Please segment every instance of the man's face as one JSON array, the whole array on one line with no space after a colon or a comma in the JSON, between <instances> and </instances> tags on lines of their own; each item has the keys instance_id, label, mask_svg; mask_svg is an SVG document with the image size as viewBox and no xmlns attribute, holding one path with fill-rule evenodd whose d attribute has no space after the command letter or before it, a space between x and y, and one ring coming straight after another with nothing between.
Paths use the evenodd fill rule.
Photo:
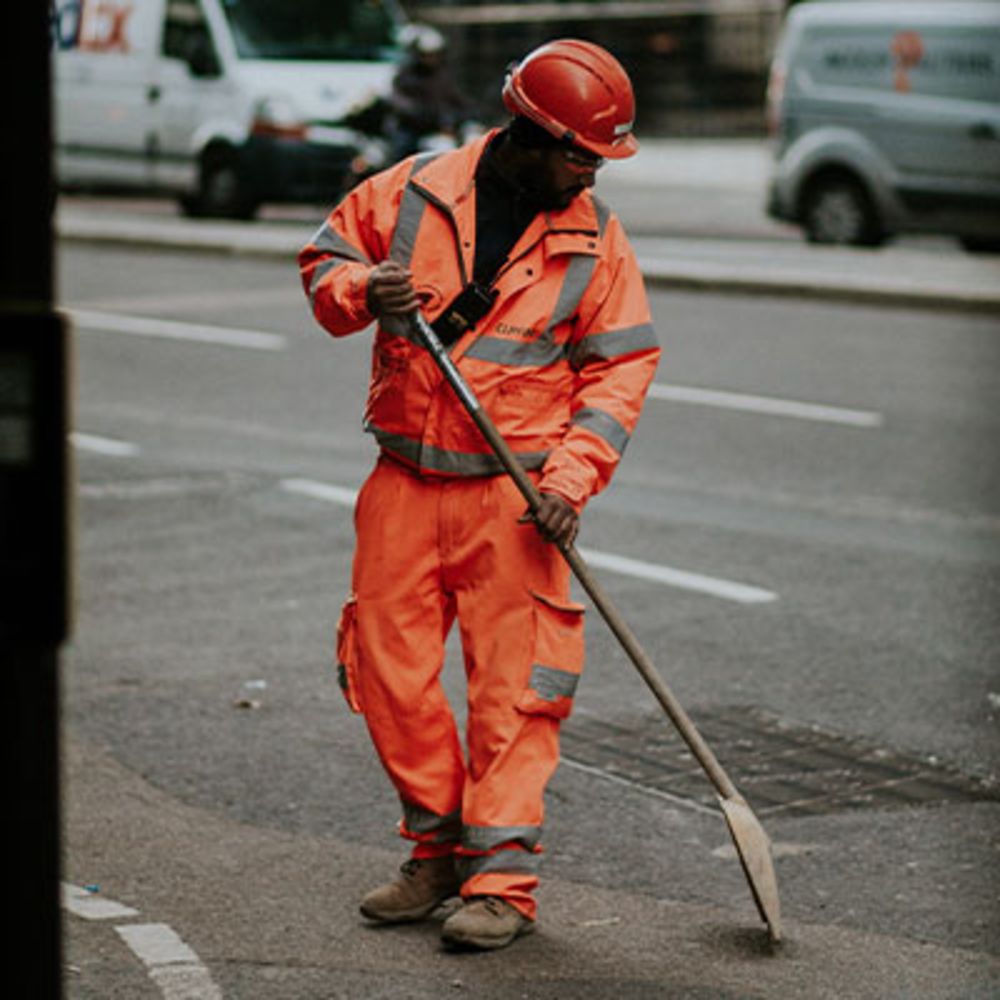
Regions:
<instances>
[{"instance_id":1,"label":"man's face","mask_svg":"<svg viewBox=\"0 0 1000 1000\"><path fill-rule=\"evenodd\" d=\"M529 172L525 182L542 208L550 210L567 208L575 198L586 189L594 186L597 170L603 165L603 159L577 147L565 147L559 146L539 150L536 163Z\"/></svg>"}]
</instances>

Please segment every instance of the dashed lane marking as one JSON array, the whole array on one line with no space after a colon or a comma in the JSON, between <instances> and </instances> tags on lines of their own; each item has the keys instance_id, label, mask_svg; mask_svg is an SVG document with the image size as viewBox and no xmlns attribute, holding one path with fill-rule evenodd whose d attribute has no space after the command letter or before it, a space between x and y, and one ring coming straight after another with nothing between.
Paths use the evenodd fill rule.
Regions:
<instances>
[{"instance_id":1,"label":"dashed lane marking","mask_svg":"<svg viewBox=\"0 0 1000 1000\"><path fill-rule=\"evenodd\" d=\"M756 604L774 602L778 594L765 589L729 580L686 571L660 564L651 563L593 549L581 549L580 553L590 565L626 576L660 583L677 588L701 593L745 604Z\"/></svg>"},{"instance_id":2,"label":"dashed lane marking","mask_svg":"<svg viewBox=\"0 0 1000 1000\"><path fill-rule=\"evenodd\" d=\"M279 351L286 347L286 338L281 335L253 330L189 323L150 317L133 316L89 310L69 309L65 313L81 329L93 331L159 338L269 351Z\"/></svg>"},{"instance_id":3,"label":"dashed lane marking","mask_svg":"<svg viewBox=\"0 0 1000 1000\"><path fill-rule=\"evenodd\" d=\"M69 435L71 443L77 449L107 456L116 457L129 457L138 454L140 450L138 446L130 442L77 432L73 432Z\"/></svg>"},{"instance_id":4,"label":"dashed lane marking","mask_svg":"<svg viewBox=\"0 0 1000 1000\"><path fill-rule=\"evenodd\" d=\"M779 416L865 428L877 428L884 424L883 414L873 411L847 408L772 397L692 387L654 383L650 387L648 395L653 399L693 404L740 411Z\"/></svg>"},{"instance_id":5,"label":"dashed lane marking","mask_svg":"<svg viewBox=\"0 0 1000 1000\"><path fill-rule=\"evenodd\" d=\"M297 479L293 478L282 480L281 485L285 491L353 508L357 499L358 491L353 489L305 479Z\"/></svg>"}]
</instances>

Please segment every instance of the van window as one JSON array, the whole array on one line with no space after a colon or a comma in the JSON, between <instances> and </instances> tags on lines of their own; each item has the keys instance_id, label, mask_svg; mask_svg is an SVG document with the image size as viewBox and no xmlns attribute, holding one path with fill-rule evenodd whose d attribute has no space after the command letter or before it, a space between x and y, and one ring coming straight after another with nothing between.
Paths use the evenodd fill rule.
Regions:
<instances>
[{"instance_id":1,"label":"van window","mask_svg":"<svg viewBox=\"0 0 1000 1000\"><path fill-rule=\"evenodd\" d=\"M199 0L169 0L166 6L162 47L163 56L180 59L188 64L195 75L208 76L218 73L218 61L205 15Z\"/></svg>"},{"instance_id":2,"label":"van window","mask_svg":"<svg viewBox=\"0 0 1000 1000\"><path fill-rule=\"evenodd\" d=\"M224 0L223 8L229 21L238 53L243 58L256 59L327 60L382 60L393 53L395 20L383 0L297 0L293 3L276 3L272 0Z\"/></svg>"}]
</instances>

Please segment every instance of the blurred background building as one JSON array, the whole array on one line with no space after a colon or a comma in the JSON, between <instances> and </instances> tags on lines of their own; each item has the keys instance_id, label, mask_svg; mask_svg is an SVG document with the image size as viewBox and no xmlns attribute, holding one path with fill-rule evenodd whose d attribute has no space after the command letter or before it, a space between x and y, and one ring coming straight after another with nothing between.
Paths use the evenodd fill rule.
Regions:
<instances>
[{"instance_id":1,"label":"blurred background building","mask_svg":"<svg viewBox=\"0 0 1000 1000\"><path fill-rule=\"evenodd\" d=\"M504 117L499 98L499 80L505 65L548 39L567 35L596 42L614 52L630 72L637 93L639 134L663 136L757 135L764 132L764 101L769 65L787 0L570 0L487 2L480 0L405 0L399 4L411 20L433 24L448 38L452 70L487 122Z\"/></svg>"}]
</instances>

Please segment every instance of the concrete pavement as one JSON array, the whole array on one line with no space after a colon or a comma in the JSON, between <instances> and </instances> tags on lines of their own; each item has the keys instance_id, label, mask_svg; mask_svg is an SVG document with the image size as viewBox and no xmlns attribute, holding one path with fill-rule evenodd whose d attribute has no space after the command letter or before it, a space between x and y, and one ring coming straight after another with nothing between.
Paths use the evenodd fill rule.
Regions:
<instances>
[{"instance_id":1,"label":"concrete pavement","mask_svg":"<svg viewBox=\"0 0 1000 1000\"><path fill-rule=\"evenodd\" d=\"M966 254L945 238L908 238L877 250L809 246L794 228L767 219L762 206L771 157L766 144L756 140L645 140L636 158L609 166L599 177L598 191L618 212L630 233L647 281L658 286L749 294L756 293L894 305L1000 312L1000 256ZM263 256L291 259L322 219L326 207L267 208L258 222L244 223L185 219L166 201L146 203L140 211L118 200L66 197L57 210L56 227L60 239Z\"/></svg>"},{"instance_id":2,"label":"concrete pavement","mask_svg":"<svg viewBox=\"0 0 1000 1000\"><path fill-rule=\"evenodd\" d=\"M723 909L671 900L669 882L641 894L546 877L539 894L542 916L538 931L502 952L475 954L450 953L438 941L439 919L396 927L372 927L357 914L356 899L400 863L398 853L340 840L239 824L221 814L184 804L120 765L108 752L72 739L66 751L68 858L87 858L91 869L121 873L112 892L143 901L143 911L90 920L68 919L69 997L282 1000L439 1000L443 997L474 997L478 1000L730 1000L754 998L831 1000L985 1000L1000 995L1000 961L989 955L892 936L892 928L869 931L786 919L784 944L771 947L740 877L734 873L731 907ZM184 927L185 943L196 947L184 960L148 960L150 983L120 942L130 927L164 926ZM184 979L200 981L198 989L183 988Z\"/></svg>"}]
</instances>

